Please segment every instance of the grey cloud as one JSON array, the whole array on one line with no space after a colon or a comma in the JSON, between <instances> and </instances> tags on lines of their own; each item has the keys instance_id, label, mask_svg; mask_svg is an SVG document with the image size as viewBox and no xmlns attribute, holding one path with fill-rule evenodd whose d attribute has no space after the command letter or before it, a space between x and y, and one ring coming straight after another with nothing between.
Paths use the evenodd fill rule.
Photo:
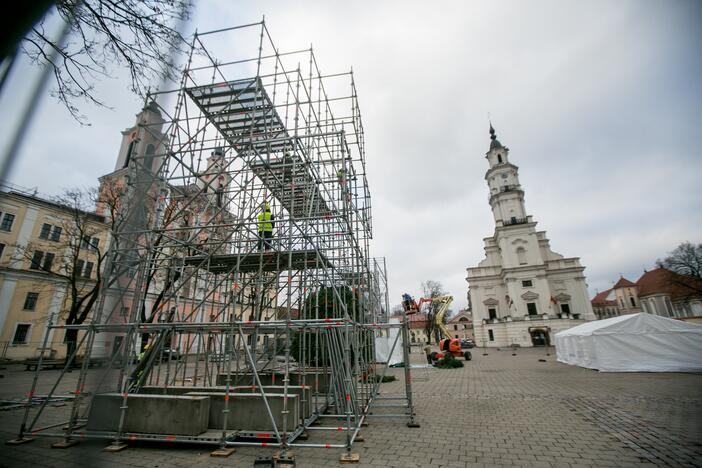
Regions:
<instances>
[{"instance_id":1,"label":"grey cloud","mask_svg":"<svg viewBox=\"0 0 702 468\"><path fill-rule=\"evenodd\" d=\"M702 120L701 6L699 2L609 1L399 2L232 2L221 0L198 3L192 27L201 31L260 20L263 14L280 50L296 50L312 44L324 73L354 69L366 133L368 164L375 218L373 254L388 257L391 303L397 303L402 292L419 294L421 280L438 279L456 298L456 307L465 306L465 269L483 259L483 238L491 235L494 228L485 181L488 113L520 172L528 210L546 231L555 251L583 259L591 291L608 287L621 271L631 280L683 240L702 240L699 137ZM23 185L40 185L47 192L64 185L80 185L111 169L122 129L130 125L140 103L126 94L124 81L103 84L117 107L114 112L92 110L94 127L77 129L60 109L46 102L14 176ZM242 50L250 44L221 44ZM0 113L4 119L10 113L4 105Z\"/></svg>"}]
</instances>

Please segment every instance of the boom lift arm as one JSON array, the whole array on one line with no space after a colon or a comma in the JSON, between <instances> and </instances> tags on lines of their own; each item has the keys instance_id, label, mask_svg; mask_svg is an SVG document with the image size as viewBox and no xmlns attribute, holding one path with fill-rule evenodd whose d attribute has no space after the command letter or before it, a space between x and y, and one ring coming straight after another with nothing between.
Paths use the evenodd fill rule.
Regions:
<instances>
[{"instance_id":1,"label":"boom lift arm","mask_svg":"<svg viewBox=\"0 0 702 468\"><path fill-rule=\"evenodd\" d=\"M440 331L443 339L439 341L439 353L432 353L432 359L436 360L442 358L444 353L453 355L455 357L463 357L468 361L472 359L470 351L462 351L461 348L460 340L452 337L449 331L443 321L445 315L453 301L453 296L447 295L428 298L421 298L418 302L411 300L403 301L406 314L412 314L420 312L422 304L429 302L437 302L439 307L435 315L435 325Z\"/></svg>"}]
</instances>

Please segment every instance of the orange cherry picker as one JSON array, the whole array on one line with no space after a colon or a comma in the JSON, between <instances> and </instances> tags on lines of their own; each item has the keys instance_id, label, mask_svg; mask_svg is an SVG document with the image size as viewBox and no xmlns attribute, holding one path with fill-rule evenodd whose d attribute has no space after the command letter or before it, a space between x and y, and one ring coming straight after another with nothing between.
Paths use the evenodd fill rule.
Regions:
<instances>
[{"instance_id":1,"label":"orange cherry picker","mask_svg":"<svg viewBox=\"0 0 702 468\"><path fill-rule=\"evenodd\" d=\"M430 302L435 302L439 304L439 308L435 315L435 322L436 326L440 331L443 337L439 342L439 351L431 353L432 360L435 361L444 357L447 352L458 358L463 357L467 362L473 358L470 352L461 350L460 339L452 338L450 333L443 321L445 315L454 298L450 295L438 296L431 298L421 298L418 302L414 300L407 294L404 294L402 303L406 314L420 313L422 304Z\"/></svg>"}]
</instances>

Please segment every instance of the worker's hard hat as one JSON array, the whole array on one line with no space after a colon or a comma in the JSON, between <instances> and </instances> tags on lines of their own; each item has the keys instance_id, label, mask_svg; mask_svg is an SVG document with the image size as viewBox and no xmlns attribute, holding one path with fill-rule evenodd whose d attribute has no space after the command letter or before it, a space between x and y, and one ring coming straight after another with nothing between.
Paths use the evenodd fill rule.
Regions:
<instances>
[{"instance_id":1,"label":"worker's hard hat","mask_svg":"<svg viewBox=\"0 0 702 468\"><path fill-rule=\"evenodd\" d=\"M150 348L150 344L147 343L144 347L144 349L143 347L144 351L148 350Z\"/></svg>"}]
</instances>

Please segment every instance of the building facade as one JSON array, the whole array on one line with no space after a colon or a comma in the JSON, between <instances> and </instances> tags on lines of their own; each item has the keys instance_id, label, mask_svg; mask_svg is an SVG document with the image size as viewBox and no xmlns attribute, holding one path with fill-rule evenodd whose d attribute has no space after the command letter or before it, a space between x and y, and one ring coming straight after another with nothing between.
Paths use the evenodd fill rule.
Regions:
<instances>
[{"instance_id":1,"label":"building facade","mask_svg":"<svg viewBox=\"0 0 702 468\"><path fill-rule=\"evenodd\" d=\"M410 344L416 345L429 343L430 341L429 334L427 333L428 319L427 314L423 313L409 314L409 332Z\"/></svg>"},{"instance_id":2,"label":"building facade","mask_svg":"<svg viewBox=\"0 0 702 468\"><path fill-rule=\"evenodd\" d=\"M74 209L20 190L0 192L0 347L1 357L7 359L23 359L36 357L44 347L45 357L65 358L67 348L63 331L51 330L44 345L47 324L51 318L54 324L65 323L71 303L72 285L75 285L75 294L79 297L85 296L95 287L100 263L99 259L108 247L108 227L103 217L94 213L85 212L77 213Z\"/></svg>"},{"instance_id":3,"label":"building facade","mask_svg":"<svg viewBox=\"0 0 702 468\"><path fill-rule=\"evenodd\" d=\"M486 156L489 166L485 176L489 191L489 203L493 213L495 228L493 236L484 239L485 258L478 266L466 269L472 306L476 345L494 347L516 345L520 346L551 345L555 333L595 318L588 296L584 268L577 257L567 258L551 250L545 231L536 231L536 224L526 210L524 200L524 191L519 181L518 167L510 162L509 150L497 140L494 129L490 126L491 144Z\"/></svg>"},{"instance_id":4,"label":"building facade","mask_svg":"<svg viewBox=\"0 0 702 468\"><path fill-rule=\"evenodd\" d=\"M644 312L665 317L674 318L696 322L702 322L702 281L693 277L684 276L663 268L657 268L650 271L645 271L636 282L632 282L622 277L613 287L596 295L592 300L593 309L598 319L606 318L633 313Z\"/></svg>"},{"instance_id":5,"label":"building facade","mask_svg":"<svg viewBox=\"0 0 702 468\"><path fill-rule=\"evenodd\" d=\"M472 317L472 312L468 310L461 310L459 313L449 319L446 325L453 338L474 340L473 324Z\"/></svg>"}]
</instances>

